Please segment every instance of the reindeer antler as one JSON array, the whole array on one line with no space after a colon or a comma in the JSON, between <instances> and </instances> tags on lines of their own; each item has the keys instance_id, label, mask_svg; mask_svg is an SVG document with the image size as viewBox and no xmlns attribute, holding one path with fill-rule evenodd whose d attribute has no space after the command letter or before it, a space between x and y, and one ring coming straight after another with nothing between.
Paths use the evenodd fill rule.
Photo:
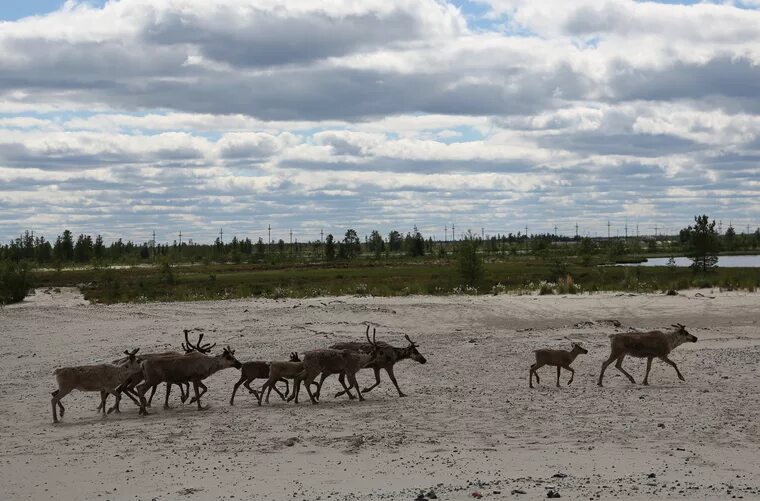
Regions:
<instances>
[{"instance_id":1,"label":"reindeer antler","mask_svg":"<svg viewBox=\"0 0 760 501\"><path fill-rule=\"evenodd\" d=\"M139 350L139 348L135 348L135 349L130 352L131 351L125 350L124 352L130 359L134 359L136 354Z\"/></svg>"},{"instance_id":2,"label":"reindeer antler","mask_svg":"<svg viewBox=\"0 0 760 501\"><path fill-rule=\"evenodd\" d=\"M419 345L410 339L410 338L406 333L404 336L407 341L414 347L420 346Z\"/></svg>"}]
</instances>

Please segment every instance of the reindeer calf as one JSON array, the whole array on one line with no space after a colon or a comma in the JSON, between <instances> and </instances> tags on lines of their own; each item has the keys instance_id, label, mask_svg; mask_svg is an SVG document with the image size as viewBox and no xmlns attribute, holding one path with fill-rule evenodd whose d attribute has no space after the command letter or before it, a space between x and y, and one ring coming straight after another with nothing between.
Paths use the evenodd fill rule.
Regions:
<instances>
[{"instance_id":1,"label":"reindeer calf","mask_svg":"<svg viewBox=\"0 0 760 501\"><path fill-rule=\"evenodd\" d=\"M535 374L536 382L541 383L536 370L545 365L553 366L557 366L557 387L560 387L560 377L561 369L563 368L571 372L571 376L567 384L570 385L573 380L575 371L569 366L579 354L588 354L587 350L583 348L577 343L572 343L572 351L563 350L545 349L536 350L535 353L536 362L531 365L529 375L529 386L533 389L533 377Z\"/></svg>"}]
</instances>

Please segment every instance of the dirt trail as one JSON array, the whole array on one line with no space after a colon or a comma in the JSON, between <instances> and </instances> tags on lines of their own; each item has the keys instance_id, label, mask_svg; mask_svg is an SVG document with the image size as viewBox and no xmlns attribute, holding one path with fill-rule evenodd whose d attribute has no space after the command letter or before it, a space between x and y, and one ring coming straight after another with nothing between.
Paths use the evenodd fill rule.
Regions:
<instances>
[{"instance_id":1,"label":"dirt trail","mask_svg":"<svg viewBox=\"0 0 760 501\"><path fill-rule=\"evenodd\" d=\"M38 293L30 301L0 310L0 481L4 499L329 499L414 499L419 492L434 490L440 499L465 500L478 490L487 499L544 499L549 487L568 499L760 498L760 404L756 390L760 383L760 295L741 293L688 292L680 296L629 295L357 298L349 297L300 300L245 300L135 305L88 305L73 291ZM378 338L403 346L403 333L416 340L429 363L401 362L395 373L408 398L398 398L386 375L364 403L331 398L340 387L334 377L327 381L321 405L273 403L259 408L247 392L239 392L233 408L227 402L239 372L229 369L210 377L205 401L212 407L203 413L174 401L174 410L153 409L152 415L142 419L128 400L121 415L102 418L94 411L99 399L95 394L73 393L65 398L66 414L59 426L51 425L50 393L54 388L53 370L61 365L94 363L116 359L124 349L138 346L144 351L178 349L182 328L200 328L219 346L231 344L240 360L286 359L291 351L302 351L362 336L364 321L378 324ZM678 381L672 368L655 361L648 387L630 385L614 368L608 370L604 389L594 384L601 364L608 353L608 334L628 328L665 328L673 322L683 322L700 342L679 348L671 355L688 381ZM570 346L567 338L582 342L590 353L576 359L574 385L555 388L552 368L541 369L542 386L528 390L528 371L534 348ZM627 359L625 368L641 381L644 361ZM361 372L360 383L370 382L372 373Z\"/></svg>"}]
</instances>

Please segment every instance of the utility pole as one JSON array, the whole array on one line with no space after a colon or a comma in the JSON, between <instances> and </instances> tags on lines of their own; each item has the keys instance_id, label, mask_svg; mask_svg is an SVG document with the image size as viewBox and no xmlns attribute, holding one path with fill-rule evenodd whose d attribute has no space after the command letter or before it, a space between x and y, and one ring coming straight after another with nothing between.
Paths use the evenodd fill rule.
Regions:
<instances>
[{"instance_id":1,"label":"utility pole","mask_svg":"<svg viewBox=\"0 0 760 501\"><path fill-rule=\"evenodd\" d=\"M556 224L554 226L554 234L556 240L558 229L558 228Z\"/></svg>"},{"instance_id":2,"label":"utility pole","mask_svg":"<svg viewBox=\"0 0 760 501\"><path fill-rule=\"evenodd\" d=\"M654 228L655 230L655 240L657 240L658 234L658 226L656 223Z\"/></svg>"},{"instance_id":3,"label":"utility pole","mask_svg":"<svg viewBox=\"0 0 760 501\"><path fill-rule=\"evenodd\" d=\"M323 243L324 241L324 232L322 227L320 230L320 243Z\"/></svg>"},{"instance_id":4,"label":"utility pole","mask_svg":"<svg viewBox=\"0 0 760 501\"><path fill-rule=\"evenodd\" d=\"M578 224L577 222L575 225L575 238L577 239L579 235Z\"/></svg>"},{"instance_id":5,"label":"utility pole","mask_svg":"<svg viewBox=\"0 0 760 501\"><path fill-rule=\"evenodd\" d=\"M455 241L456 241L455 228L454 223L452 223L452 240Z\"/></svg>"},{"instance_id":6,"label":"utility pole","mask_svg":"<svg viewBox=\"0 0 760 501\"><path fill-rule=\"evenodd\" d=\"M607 226L608 232L607 230L608 236L608 241L610 238L610 222L608 219Z\"/></svg>"},{"instance_id":7,"label":"utility pole","mask_svg":"<svg viewBox=\"0 0 760 501\"><path fill-rule=\"evenodd\" d=\"M151 245L152 249L153 258L155 261L155 230L153 230L152 235L152 241Z\"/></svg>"},{"instance_id":8,"label":"utility pole","mask_svg":"<svg viewBox=\"0 0 760 501\"><path fill-rule=\"evenodd\" d=\"M220 244L224 245L223 244L223 228L220 228Z\"/></svg>"},{"instance_id":9,"label":"utility pole","mask_svg":"<svg viewBox=\"0 0 760 501\"><path fill-rule=\"evenodd\" d=\"M525 229L525 245L526 255L528 252L528 227L526 224Z\"/></svg>"},{"instance_id":10,"label":"utility pole","mask_svg":"<svg viewBox=\"0 0 760 501\"><path fill-rule=\"evenodd\" d=\"M447 241L447 239L448 231L447 233L448 228L446 224L445 229L445 234L444 243L448 242ZM749 229L749 224L748 227ZM749 231L748 232L749 234Z\"/></svg>"},{"instance_id":11,"label":"utility pole","mask_svg":"<svg viewBox=\"0 0 760 501\"><path fill-rule=\"evenodd\" d=\"M179 237L179 245L181 249L182 243L182 234L181 229L178 235Z\"/></svg>"},{"instance_id":12,"label":"utility pole","mask_svg":"<svg viewBox=\"0 0 760 501\"><path fill-rule=\"evenodd\" d=\"M271 244L271 224L269 224L268 227L268 239L267 248L270 252L271 254L271 248L270 250Z\"/></svg>"},{"instance_id":13,"label":"utility pole","mask_svg":"<svg viewBox=\"0 0 760 501\"><path fill-rule=\"evenodd\" d=\"M485 240L484 235L484 229L485 228L481 227L481 240Z\"/></svg>"}]
</instances>

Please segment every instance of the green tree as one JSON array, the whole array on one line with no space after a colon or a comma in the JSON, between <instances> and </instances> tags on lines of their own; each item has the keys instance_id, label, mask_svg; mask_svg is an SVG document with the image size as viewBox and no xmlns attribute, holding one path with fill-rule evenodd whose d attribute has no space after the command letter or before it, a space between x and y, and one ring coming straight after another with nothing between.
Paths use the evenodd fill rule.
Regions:
<instances>
[{"instance_id":1,"label":"green tree","mask_svg":"<svg viewBox=\"0 0 760 501\"><path fill-rule=\"evenodd\" d=\"M379 258L381 254L385 249L385 243L382 237L377 230L373 230L370 236L368 245L370 252L373 252L376 258Z\"/></svg>"},{"instance_id":2,"label":"green tree","mask_svg":"<svg viewBox=\"0 0 760 501\"><path fill-rule=\"evenodd\" d=\"M478 253L478 242L476 238L469 233L457 246L457 261L459 273L461 278L466 285L475 286L483 278L484 272L482 259Z\"/></svg>"},{"instance_id":3,"label":"green tree","mask_svg":"<svg viewBox=\"0 0 760 501\"><path fill-rule=\"evenodd\" d=\"M93 254L95 258L99 260L104 257L105 248L102 236L98 235L93 246Z\"/></svg>"},{"instance_id":4,"label":"green tree","mask_svg":"<svg viewBox=\"0 0 760 501\"><path fill-rule=\"evenodd\" d=\"M332 234L328 234L325 240L325 260L331 261L335 259L336 252L334 238Z\"/></svg>"},{"instance_id":5,"label":"green tree","mask_svg":"<svg viewBox=\"0 0 760 501\"><path fill-rule=\"evenodd\" d=\"M343 242L342 251L343 257L348 259L352 259L357 256L358 256L361 251L361 243L354 229L348 229L345 234Z\"/></svg>"},{"instance_id":6,"label":"green tree","mask_svg":"<svg viewBox=\"0 0 760 501\"><path fill-rule=\"evenodd\" d=\"M397 252L401 250L402 246L402 242L403 242L401 234L398 231L394 230L389 233L388 240L388 247L391 252Z\"/></svg>"},{"instance_id":7,"label":"green tree","mask_svg":"<svg viewBox=\"0 0 760 501\"><path fill-rule=\"evenodd\" d=\"M689 256L692 261L691 267L696 271L701 271L706 272L714 269L718 260L717 253L719 249L719 240L717 231L715 229L715 221L710 222L707 215L695 216L695 225L686 228L685 232L688 236L689 252Z\"/></svg>"}]
</instances>

